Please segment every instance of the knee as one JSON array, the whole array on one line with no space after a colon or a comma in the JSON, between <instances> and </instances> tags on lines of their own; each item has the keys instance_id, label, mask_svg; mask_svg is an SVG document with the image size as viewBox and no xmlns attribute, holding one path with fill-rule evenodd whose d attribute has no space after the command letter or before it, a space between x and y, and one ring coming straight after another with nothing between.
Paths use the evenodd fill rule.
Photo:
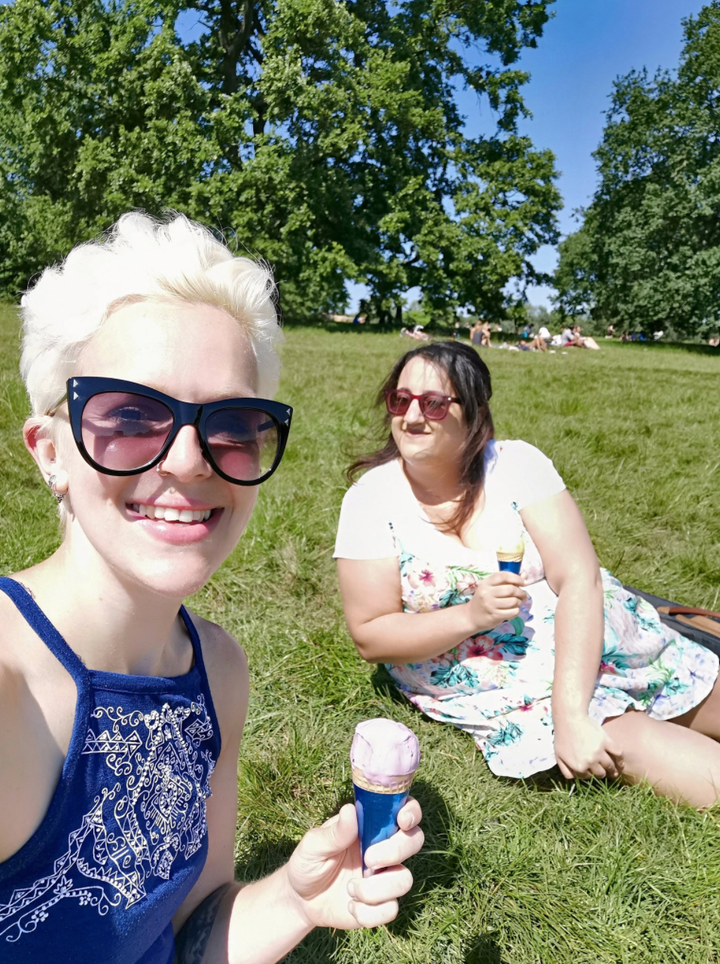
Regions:
<instances>
[{"instance_id":1,"label":"knee","mask_svg":"<svg viewBox=\"0 0 720 964\"><path fill-rule=\"evenodd\" d=\"M643 711L629 710L622 715L608 719L603 723L603 727L619 745L627 764L644 756L645 751L650 748L661 734L662 722L652 719Z\"/></svg>"}]
</instances>

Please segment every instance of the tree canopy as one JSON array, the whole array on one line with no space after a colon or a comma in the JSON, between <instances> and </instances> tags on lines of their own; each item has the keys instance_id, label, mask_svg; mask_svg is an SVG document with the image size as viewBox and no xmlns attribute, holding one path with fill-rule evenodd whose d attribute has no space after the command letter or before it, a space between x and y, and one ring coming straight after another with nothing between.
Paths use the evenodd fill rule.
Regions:
<instances>
[{"instance_id":1,"label":"tree canopy","mask_svg":"<svg viewBox=\"0 0 720 964\"><path fill-rule=\"evenodd\" d=\"M528 114L520 90L529 77L515 66L523 48L540 38L552 0L399 0L16 0L0 8L0 288L15 293L37 271L66 252L75 242L98 234L125 210L139 206L156 215L171 207L201 220L275 266L285 307L291 313L343 305L346 279L368 283L376 308L393 306L406 289L418 284L430 309L464 305L496 316L504 310L508 280L531 283L536 277L529 259L539 246L556 240L555 213L559 206L553 155L518 133L518 120ZM487 133L469 135L457 102L460 88L473 90L486 107ZM191 16L198 21L198 31L183 29Z\"/></svg>"},{"instance_id":2,"label":"tree canopy","mask_svg":"<svg viewBox=\"0 0 720 964\"><path fill-rule=\"evenodd\" d=\"M613 323L620 329L652 331L669 328L682 335L717 329L720 307L720 2L713 0L697 16L684 19L684 45L677 72L660 71L651 77L646 70L634 71L615 82L602 141L594 156L598 162L599 184L579 230L561 243L559 265L555 277L559 305L568 313L581 313L590 308L594 317Z\"/></svg>"}]
</instances>

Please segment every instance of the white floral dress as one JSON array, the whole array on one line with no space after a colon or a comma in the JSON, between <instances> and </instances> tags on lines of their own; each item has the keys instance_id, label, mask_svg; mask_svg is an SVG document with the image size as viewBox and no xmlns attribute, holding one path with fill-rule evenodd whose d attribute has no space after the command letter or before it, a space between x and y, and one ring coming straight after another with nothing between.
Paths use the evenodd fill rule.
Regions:
<instances>
[{"instance_id":1,"label":"white floral dress","mask_svg":"<svg viewBox=\"0 0 720 964\"><path fill-rule=\"evenodd\" d=\"M554 662L554 620L557 597L548 586L538 550L525 530L525 551L522 567L528 598L517 618L467 639L444 654L422 662L386 666L403 694L428 716L471 733L494 774L522 778L555 765L551 697ZM346 558L398 557L404 610L419 614L470 600L478 581L497 570L496 541L490 538L493 517L509 510L516 511L563 489L562 481L547 458L525 442L504 442L490 445L486 463L485 504L478 530L488 529L488 542L472 550L433 528L415 501L398 462L369 471L345 496L335 555ZM662 625L654 606L628 592L609 572L602 570L605 612L604 651L588 713L599 723L634 707L657 719L672 719L688 711L710 693L718 673L718 656Z\"/></svg>"}]
</instances>

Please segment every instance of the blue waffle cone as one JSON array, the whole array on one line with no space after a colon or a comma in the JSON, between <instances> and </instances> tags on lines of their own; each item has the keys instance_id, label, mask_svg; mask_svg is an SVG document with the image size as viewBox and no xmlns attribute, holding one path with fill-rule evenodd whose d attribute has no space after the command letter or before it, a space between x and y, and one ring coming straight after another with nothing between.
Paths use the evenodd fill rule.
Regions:
<instances>
[{"instance_id":1,"label":"blue waffle cone","mask_svg":"<svg viewBox=\"0 0 720 964\"><path fill-rule=\"evenodd\" d=\"M407 800L414 773L397 779L394 787L387 787L371 784L357 771L353 771L353 784L363 867L366 871L365 857L366 849L373 844L389 838L398 830L397 819L398 813Z\"/></svg>"},{"instance_id":2,"label":"blue waffle cone","mask_svg":"<svg viewBox=\"0 0 720 964\"><path fill-rule=\"evenodd\" d=\"M519 575L521 568L521 561L507 560L498 560L498 566L500 571L509 571Z\"/></svg>"}]
</instances>

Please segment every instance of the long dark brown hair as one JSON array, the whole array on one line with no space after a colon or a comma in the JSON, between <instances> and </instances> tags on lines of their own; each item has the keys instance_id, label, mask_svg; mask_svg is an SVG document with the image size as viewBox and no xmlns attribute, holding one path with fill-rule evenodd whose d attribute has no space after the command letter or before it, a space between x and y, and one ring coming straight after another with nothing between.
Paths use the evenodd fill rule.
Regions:
<instances>
[{"instance_id":1,"label":"long dark brown hair","mask_svg":"<svg viewBox=\"0 0 720 964\"><path fill-rule=\"evenodd\" d=\"M494 427L489 405L492 392L490 372L474 348L459 342L443 341L418 347L407 352L398 359L378 392L375 404L385 407L385 390L397 388L401 372L410 361L417 357L425 358L439 370L445 373L451 382L453 394L460 398L467 428L467 438L463 445L459 479L463 492L451 517L437 528L459 535L472 514L484 482L484 453L486 445L494 436ZM399 451L390 431L385 444L375 452L359 457L348 467L347 476L351 483L360 472L391 462L399 457ZM389 429L391 416L385 413L384 426Z\"/></svg>"}]
</instances>

